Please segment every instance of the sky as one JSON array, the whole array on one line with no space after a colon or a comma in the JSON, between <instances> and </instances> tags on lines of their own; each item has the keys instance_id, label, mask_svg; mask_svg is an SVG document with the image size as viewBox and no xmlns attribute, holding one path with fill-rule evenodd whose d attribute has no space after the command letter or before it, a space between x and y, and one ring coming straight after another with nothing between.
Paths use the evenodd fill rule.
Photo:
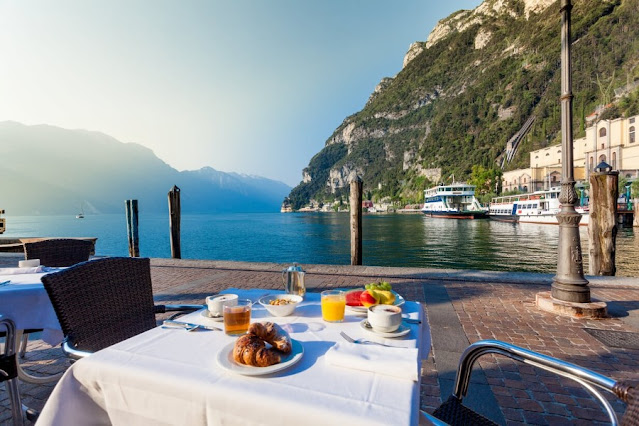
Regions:
<instances>
[{"instance_id":1,"label":"sky","mask_svg":"<svg viewBox=\"0 0 639 426\"><path fill-rule=\"evenodd\" d=\"M103 132L123 142L134 142L150 148L159 158L178 170L195 170L207 165L221 171L263 176L294 186L301 181L303 169L345 118L361 110L381 78L397 75L411 43L425 40L438 21L461 9L474 9L481 0L188 0L0 0L0 121L10 120L30 125L41 124Z\"/></svg>"}]
</instances>

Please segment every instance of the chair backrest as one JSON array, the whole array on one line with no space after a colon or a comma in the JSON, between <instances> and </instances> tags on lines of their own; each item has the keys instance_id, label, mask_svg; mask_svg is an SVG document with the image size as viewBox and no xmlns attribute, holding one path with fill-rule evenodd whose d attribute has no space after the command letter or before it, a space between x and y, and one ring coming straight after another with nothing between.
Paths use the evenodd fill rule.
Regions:
<instances>
[{"instance_id":1,"label":"chair backrest","mask_svg":"<svg viewBox=\"0 0 639 426\"><path fill-rule=\"evenodd\" d=\"M67 341L75 349L83 351L94 352L150 329L156 326L150 269L150 260L146 258L122 258L115 257L94 260L81 263L59 272L44 275L41 279L49 296Z\"/></svg>"},{"instance_id":2,"label":"chair backrest","mask_svg":"<svg viewBox=\"0 0 639 426\"><path fill-rule=\"evenodd\" d=\"M93 242L87 240L75 239L49 239L40 241L24 243L25 259L40 259L40 264L45 266L58 267L64 267L73 265L88 260L93 248Z\"/></svg>"}]
</instances>

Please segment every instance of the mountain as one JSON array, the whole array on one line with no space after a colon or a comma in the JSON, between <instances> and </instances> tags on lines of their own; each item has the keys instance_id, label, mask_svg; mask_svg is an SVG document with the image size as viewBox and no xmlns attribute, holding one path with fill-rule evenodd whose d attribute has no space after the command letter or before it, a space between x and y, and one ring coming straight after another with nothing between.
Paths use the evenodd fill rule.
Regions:
<instances>
[{"instance_id":1,"label":"mountain","mask_svg":"<svg viewBox=\"0 0 639 426\"><path fill-rule=\"evenodd\" d=\"M413 43L405 57L403 67L397 75L381 81L362 110L346 118L326 141L323 149L312 158L303 172L303 181L288 194L294 209L309 203L328 202L347 196L349 177L355 173L363 177L365 194L375 199L387 199L408 202L422 202L424 186L454 175L456 180L469 178L473 164L508 170L528 166L530 151L560 142L560 0L486 0L475 9L459 11L440 21L425 42ZM630 87L639 76L639 0L578 0L572 10L572 37L574 138L583 136L587 116L601 105L609 107L605 114L630 115L639 113L639 95L636 91L623 99L615 99L615 88ZM522 129L518 152L509 162L504 159L507 144Z\"/></svg>"},{"instance_id":2,"label":"mountain","mask_svg":"<svg viewBox=\"0 0 639 426\"><path fill-rule=\"evenodd\" d=\"M181 190L181 205L183 213L244 212L278 211L281 201L291 188L283 183L260 177L221 172L208 167L199 170L179 172L156 157L152 151L138 144L121 142L105 134L81 130L69 130L46 125L28 126L13 122L0 122L0 145L3 150L0 165L0 206L10 214L75 214L82 207L87 214L100 213L121 213L124 209L124 199L138 199L141 212L164 212L168 211L167 192L176 184Z\"/></svg>"}]
</instances>

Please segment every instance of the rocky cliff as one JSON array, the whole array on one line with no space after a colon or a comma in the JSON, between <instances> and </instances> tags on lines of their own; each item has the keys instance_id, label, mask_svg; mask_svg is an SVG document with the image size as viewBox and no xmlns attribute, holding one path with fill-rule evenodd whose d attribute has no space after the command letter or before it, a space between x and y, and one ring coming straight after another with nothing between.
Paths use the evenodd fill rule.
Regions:
<instances>
[{"instance_id":1,"label":"rocky cliff","mask_svg":"<svg viewBox=\"0 0 639 426\"><path fill-rule=\"evenodd\" d=\"M474 10L462 10L439 22L425 41L413 43L406 54L402 69L393 77L384 78L375 88L364 108L344 121L327 140L323 149L313 157L303 172L303 180L289 195L292 206L298 208L310 202L327 202L347 195L349 178L356 173L363 177L365 196L420 202L423 188L438 176L432 170L441 169L443 178L454 174L457 179L468 177L473 164L510 169L526 165L528 152L558 141L560 126L560 2L552 0L486 0ZM605 92L639 78L639 52L637 44L639 29L639 0L582 0L573 7L573 84L576 138L583 129L584 119L605 97ZM534 123L521 144L516 157L509 162L502 161L508 140L530 121Z\"/></svg>"}]
</instances>

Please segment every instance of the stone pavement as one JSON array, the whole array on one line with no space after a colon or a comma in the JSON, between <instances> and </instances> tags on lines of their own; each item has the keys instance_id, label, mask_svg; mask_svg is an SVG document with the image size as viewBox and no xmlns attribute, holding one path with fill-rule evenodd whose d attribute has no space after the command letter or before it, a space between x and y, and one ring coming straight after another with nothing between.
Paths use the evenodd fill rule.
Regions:
<instances>
[{"instance_id":1,"label":"stone pavement","mask_svg":"<svg viewBox=\"0 0 639 426\"><path fill-rule=\"evenodd\" d=\"M459 357L468 344L483 339L497 339L581 365L615 379L630 378L639 379L639 350L607 346L588 333L587 329L639 333L639 278L590 277L592 297L608 302L613 317L595 321L571 319L538 310L534 302L536 292L549 290L552 276L542 274L471 271L433 270L414 268L358 267L331 265L306 265L308 290L315 291L337 287L352 288L383 278L393 284L393 289L409 300L422 302L427 313L432 336L432 352L422 366L421 407L430 412L450 394ZM467 404L502 424L606 424L606 416L596 401L577 385L572 385L569 381L501 357L491 355L482 357L474 373ZM156 301L164 303L202 303L205 297L228 287L282 289L281 264L159 259L152 259L152 276ZM50 348L40 340L35 339L30 342L27 363L32 372L51 373L65 370L69 366L59 348ZM43 406L53 387L20 383L24 403L37 409ZM0 424L8 423L9 413L6 391L0 392ZM0 267L17 265L17 257L9 258L0 256ZM616 400L613 405L618 413L623 413L624 405ZM637 345L639 334L628 334L634 341Z\"/></svg>"}]
</instances>

